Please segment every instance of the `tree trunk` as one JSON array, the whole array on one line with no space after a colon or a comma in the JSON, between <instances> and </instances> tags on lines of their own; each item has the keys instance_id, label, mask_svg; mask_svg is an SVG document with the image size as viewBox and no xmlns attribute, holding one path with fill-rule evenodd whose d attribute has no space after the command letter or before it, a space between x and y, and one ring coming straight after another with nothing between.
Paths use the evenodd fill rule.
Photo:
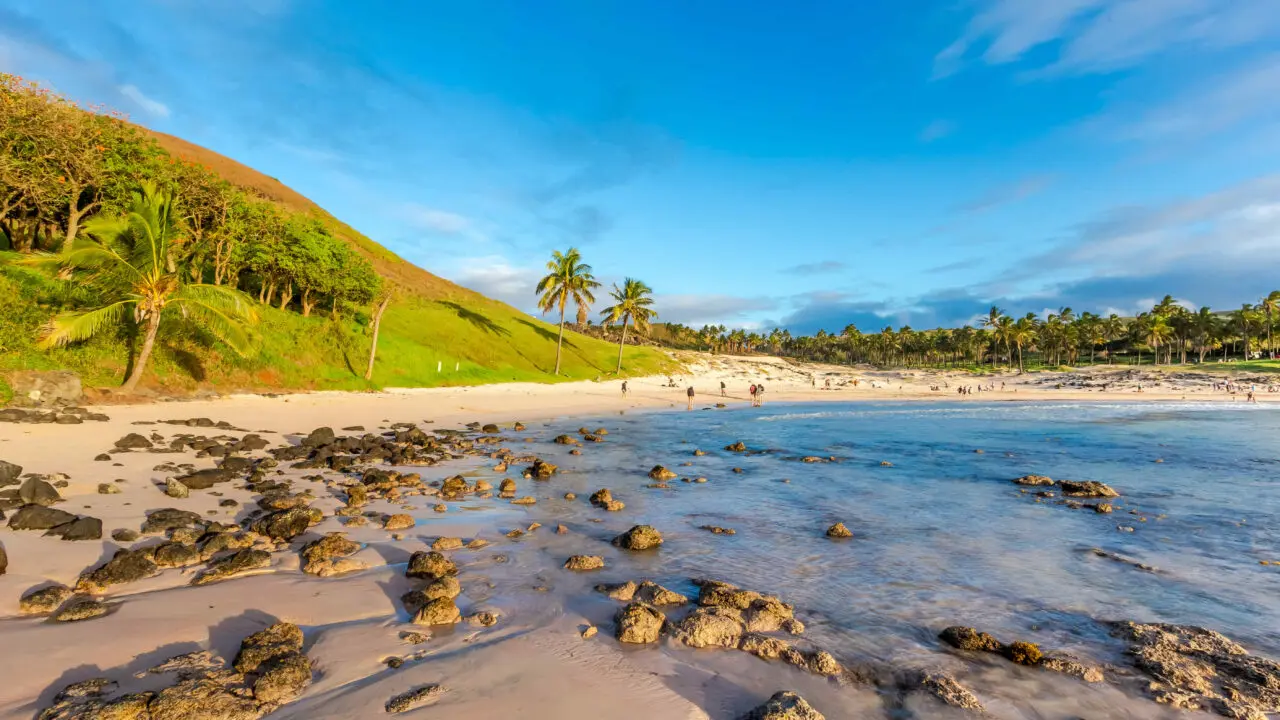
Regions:
<instances>
[{"instance_id":1,"label":"tree trunk","mask_svg":"<svg viewBox=\"0 0 1280 720\"><path fill-rule=\"evenodd\" d=\"M366 373L364 377L366 381L371 380L373 372L377 349L380 328L380 324L383 314L390 302L391 297L385 297L379 304L375 311L373 316L372 333L372 340Z\"/></svg>"},{"instance_id":2,"label":"tree trunk","mask_svg":"<svg viewBox=\"0 0 1280 720\"><path fill-rule=\"evenodd\" d=\"M134 391L140 380L153 349L160 322L160 312L154 312L149 316L144 341L131 373L122 387L123 392L130 394Z\"/></svg>"},{"instance_id":3,"label":"tree trunk","mask_svg":"<svg viewBox=\"0 0 1280 720\"><path fill-rule=\"evenodd\" d=\"M304 288L301 297L302 313L304 317L309 317L315 304L311 302L311 292L310 288Z\"/></svg>"},{"instance_id":4,"label":"tree trunk","mask_svg":"<svg viewBox=\"0 0 1280 720\"><path fill-rule=\"evenodd\" d=\"M624 316L624 322L621 335L616 372L620 373L622 368L623 350L625 343L629 318Z\"/></svg>"},{"instance_id":5,"label":"tree trunk","mask_svg":"<svg viewBox=\"0 0 1280 720\"><path fill-rule=\"evenodd\" d=\"M293 289L292 283L288 283L285 287L281 289L281 301L279 307L280 310L285 310L290 300L292 299Z\"/></svg>"},{"instance_id":6,"label":"tree trunk","mask_svg":"<svg viewBox=\"0 0 1280 720\"><path fill-rule=\"evenodd\" d=\"M556 354L554 374L559 376L561 363L561 351L563 338L565 319L565 308L562 302L561 309L559 327L559 331Z\"/></svg>"}]
</instances>

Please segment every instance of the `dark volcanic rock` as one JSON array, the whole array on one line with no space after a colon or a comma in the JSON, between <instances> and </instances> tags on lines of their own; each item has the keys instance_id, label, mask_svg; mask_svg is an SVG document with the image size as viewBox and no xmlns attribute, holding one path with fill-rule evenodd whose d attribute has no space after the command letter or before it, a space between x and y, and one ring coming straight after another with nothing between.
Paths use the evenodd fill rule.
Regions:
<instances>
[{"instance_id":1,"label":"dark volcanic rock","mask_svg":"<svg viewBox=\"0 0 1280 720\"><path fill-rule=\"evenodd\" d=\"M939 638L948 644L959 649L967 651L992 652L1001 652L1003 645L994 637L986 633L980 632L971 627L953 626L945 629L939 634Z\"/></svg>"},{"instance_id":2,"label":"dark volcanic rock","mask_svg":"<svg viewBox=\"0 0 1280 720\"><path fill-rule=\"evenodd\" d=\"M0 460L0 488L16 484L22 472L23 467L6 461Z\"/></svg>"},{"instance_id":3,"label":"dark volcanic rock","mask_svg":"<svg viewBox=\"0 0 1280 720\"><path fill-rule=\"evenodd\" d=\"M54 487L48 482L37 477L30 477L19 487L19 499L25 504L34 504L48 507L64 500Z\"/></svg>"},{"instance_id":4,"label":"dark volcanic rock","mask_svg":"<svg viewBox=\"0 0 1280 720\"><path fill-rule=\"evenodd\" d=\"M1065 496L1072 497L1097 498L1112 498L1119 497L1119 493L1105 484L1095 481L1059 481L1058 485Z\"/></svg>"},{"instance_id":5,"label":"dark volcanic rock","mask_svg":"<svg viewBox=\"0 0 1280 720\"><path fill-rule=\"evenodd\" d=\"M269 514L255 521L252 526L254 531L277 540L289 540L307 531L313 521L320 520L312 514L311 508L292 508Z\"/></svg>"},{"instance_id":6,"label":"dark volcanic rock","mask_svg":"<svg viewBox=\"0 0 1280 720\"><path fill-rule=\"evenodd\" d=\"M203 517L197 513L173 508L165 508L147 512L147 519L142 526L141 532L145 534L156 534L179 528L189 528L203 523Z\"/></svg>"},{"instance_id":7,"label":"dark volcanic rock","mask_svg":"<svg viewBox=\"0 0 1280 720\"><path fill-rule=\"evenodd\" d=\"M267 551L252 549L243 549L225 557L214 560L209 563L207 569L192 581L191 585L203 585L231 578L251 571L268 567L272 557Z\"/></svg>"},{"instance_id":8,"label":"dark volcanic rock","mask_svg":"<svg viewBox=\"0 0 1280 720\"><path fill-rule=\"evenodd\" d=\"M66 541L77 541L98 540L102 539L102 523L99 519L85 516L81 516L70 522L56 527L46 531L45 536L57 536Z\"/></svg>"},{"instance_id":9,"label":"dark volcanic rock","mask_svg":"<svg viewBox=\"0 0 1280 720\"><path fill-rule=\"evenodd\" d=\"M77 587L78 592L101 593L113 585L124 584L151 577L159 573L159 568L146 550L137 550L121 549L116 552L112 559L96 569L82 576Z\"/></svg>"},{"instance_id":10,"label":"dark volcanic rock","mask_svg":"<svg viewBox=\"0 0 1280 720\"><path fill-rule=\"evenodd\" d=\"M411 556L406 569L406 576L411 578L432 579L456 575L458 571L456 564L438 551L417 551Z\"/></svg>"},{"instance_id":11,"label":"dark volcanic rock","mask_svg":"<svg viewBox=\"0 0 1280 720\"><path fill-rule=\"evenodd\" d=\"M335 441L336 437L332 428L326 427L322 427L312 431L308 436L301 441L302 447L315 448L331 444Z\"/></svg>"},{"instance_id":12,"label":"dark volcanic rock","mask_svg":"<svg viewBox=\"0 0 1280 720\"><path fill-rule=\"evenodd\" d=\"M76 515L54 508L31 504L22 506L9 518L8 525L12 530L48 530L75 521Z\"/></svg>"},{"instance_id":13,"label":"dark volcanic rock","mask_svg":"<svg viewBox=\"0 0 1280 720\"><path fill-rule=\"evenodd\" d=\"M203 490L208 489L214 485L232 480L235 475L230 470L221 468L201 470L175 478L187 488L194 490Z\"/></svg>"},{"instance_id":14,"label":"dark volcanic rock","mask_svg":"<svg viewBox=\"0 0 1280 720\"><path fill-rule=\"evenodd\" d=\"M153 443L146 437L137 433L131 433L114 442L117 450L146 449L153 447Z\"/></svg>"},{"instance_id":15,"label":"dark volcanic rock","mask_svg":"<svg viewBox=\"0 0 1280 720\"><path fill-rule=\"evenodd\" d=\"M432 684L414 689L391 698L385 705L385 712L393 714L404 713L421 707L436 700L447 691L439 684Z\"/></svg>"},{"instance_id":16,"label":"dark volcanic rock","mask_svg":"<svg viewBox=\"0 0 1280 720\"><path fill-rule=\"evenodd\" d=\"M650 525L638 525L613 539L612 544L627 550L646 550L659 547L663 541L662 534Z\"/></svg>"}]
</instances>

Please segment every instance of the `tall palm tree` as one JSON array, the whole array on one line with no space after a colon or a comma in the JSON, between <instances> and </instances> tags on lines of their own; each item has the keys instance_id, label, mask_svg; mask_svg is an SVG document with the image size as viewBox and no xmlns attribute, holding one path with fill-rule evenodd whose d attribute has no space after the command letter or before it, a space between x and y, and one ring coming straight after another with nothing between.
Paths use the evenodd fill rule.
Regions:
<instances>
[{"instance_id":1,"label":"tall palm tree","mask_svg":"<svg viewBox=\"0 0 1280 720\"><path fill-rule=\"evenodd\" d=\"M996 364L998 351L997 338L994 334L1004 314L1003 310L993 305L990 309L987 317L983 318L981 322L982 327L992 331L992 356L991 361L993 368Z\"/></svg>"},{"instance_id":2,"label":"tall palm tree","mask_svg":"<svg viewBox=\"0 0 1280 720\"><path fill-rule=\"evenodd\" d=\"M587 307L594 302L593 289L600 286L591 273L592 267L581 262L581 256L577 248L570 248L565 254L555 250L551 259L547 264L548 274L539 281L535 291L539 294L539 308L545 313L557 309L560 315L555 367L554 374L559 375L560 371L566 307L569 301L573 300L579 307Z\"/></svg>"},{"instance_id":3,"label":"tall palm tree","mask_svg":"<svg viewBox=\"0 0 1280 720\"><path fill-rule=\"evenodd\" d=\"M1037 323L1034 313L1029 313L1025 316L1017 320L1013 325L1011 337L1017 349L1019 369L1019 373L1024 373L1023 352L1024 346L1029 346L1036 338Z\"/></svg>"},{"instance_id":4,"label":"tall palm tree","mask_svg":"<svg viewBox=\"0 0 1280 720\"><path fill-rule=\"evenodd\" d=\"M1280 314L1280 290L1273 290L1259 302L1258 308L1262 310L1266 316L1267 336L1267 345L1270 356L1274 356L1273 332L1274 318L1276 314Z\"/></svg>"},{"instance_id":5,"label":"tall palm tree","mask_svg":"<svg viewBox=\"0 0 1280 720\"><path fill-rule=\"evenodd\" d=\"M617 366L618 373L622 368L623 349L625 345L628 324L633 321L638 331L645 331L649 326L650 321L658 316L651 306L653 302L651 289L642 281L626 277L622 286L614 284L610 294L616 304L604 309L601 314L608 323L622 322L622 327Z\"/></svg>"},{"instance_id":6,"label":"tall palm tree","mask_svg":"<svg viewBox=\"0 0 1280 720\"><path fill-rule=\"evenodd\" d=\"M154 184L146 183L132 197L127 213L121 216L98 216L85 223L83 230L60 254L36 257L32 263L58 266L65 272L86 271L85 281L99 289L106 304L94 309L64 312L52 318L46 326L40 345L46 348L66 345L88 339L110 325L128 321L142 327L142 346L122 389L130 393L136 388L148 363L165 313L174 310L195 321L240 354L248 354L253 344L247 326L257 320L249 298L228 286L184 282L184 275L173 265L173 254L186 232L171 193L160 192Z\"/></svg>"},{"instance_id":7,"label":"tall palm tree","mask_svg":"<svg viewBox=\"0 0 1280 720\"><path fill-rule=\"evenodd\" d=\"M1192 316L1192 330L1199 356L1199 362L1203 364L1205 354L1212 346L1221 330L1221 323L1218 317L1208 306L1200 307L1198 312Z\"/></svg>"}]
</instances>

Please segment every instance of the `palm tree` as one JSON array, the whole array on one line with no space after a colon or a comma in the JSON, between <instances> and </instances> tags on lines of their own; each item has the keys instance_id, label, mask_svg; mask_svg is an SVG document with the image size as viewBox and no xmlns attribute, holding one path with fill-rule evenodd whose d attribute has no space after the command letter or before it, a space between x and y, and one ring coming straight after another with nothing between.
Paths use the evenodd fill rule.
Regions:
<instances>
[{"instance_id":1,"label":"palm tree","mask_svg":"<svg viewBox=\"0 0 1280 720\"><path fill-rule=\"evenodd\" d=\"M62 346L89 339L109 325L128 321L142 326L143 343L122 390L132 392L142 377L153 349L165 310L177 310L185 317L194 320L240 354L247 355L253 345L247 325L257 320L248 297L228 286L184 282L183 275L173 264L173 253L183 241L184 228L171 193L159 191L154 184L144 183L140 192L135 192L125 216L99 216L90 220L61 254L36 257L34 263L59 266L64 272L89 271L87 282L98 287L106 304L94 309L64 312L49 320L40 344L44 348Z\"/></svg>"},{"instance_id":2,"label":"palm tree","mask_svg":"<svg viewBox=\"0 0 1280 720\"><path fill-rule=\"evenodd\" d=\"M564 254L556 250L547 265L549 273L539 281L535 291L540 295L538 304L543 313L558 309L560 317L555 367L554 374L559 375L560 371L566 307L571 298L580 308L590 305L595 300L591 290L600 286L591 273L592 267L581 262L581 256L577 248L571 248Z\"/></svg>"},{"instance_id":3,"label":"palm tree","mask_svg":"<svg viewBox=\"0 0 1280 720\"><path fill-rule=\"evenodd\" d=\"M994 333L999 325L1001 319L1004 315L1004 311L993 305L990 309L987 317L983 318L981 322L981 326L990 330L993 332L992 345L992 367L996 365L997 356L998 352L997 347L997 340Z\"/></svg>"},{"instance_id":4,"label":"palm tree","mask_svg":"<svg viewBox=\"0 0 1280 720\"><path fill-rule=\"evenodd\" d=\"M1211 347L1221 329L1221 323L1218 317L1208 306L1203 306L1197 313L1192 316L1192 331L1196 339L1196 345L1199 355L1199 363L1203 364L1205 354Z\"/></svg>"},{"instance_id":5,"label":"palm tree","mask_svg":"<svg viewBox=\"0 0 1280 720\"><path fill-rule=\"evenodd\" d=\"M1011 337L1017 349L1019 369L1019 373L1024 373L1023 348L1033 342L1036 336L1037 323L1034 313L1029 313L1025 316L1017 320L1013 325Z\"/></svg>"},{"instance_id":6,"label":"palm tree","mask_svg":"<svg viewBox=\"0 0 1280 720\"><path fill-rule=\"evenodd\" d=\"M615 302L613 306L605 308L601 314L609 324L622 320L622 330L619 348L617 371L621 371L622 367L623 349L625 345L628 323L633 321L638 331L645 331L649 326L650 321L658 316L651 307L653 300L651 296L652 290L642 281L626 277L622 286L614 285L610 294Z\"/></svg>"},{"instance_id":7,"label":"palm tree","mask_svg":"<svg viewBox=\"0 0 1280 720\"><path fill-rule=\"evenodd\" d=\"M1243 303L1241 309L1232 313L1234 319L1242 337L1243 343L1243 359L1247 361L1249 358L1249 349L1251 333L1252 328L1258 324L1257 310L1252 304Z\"/></svg>"},{"instance_id":8,"label":"palm tree","mask_svg":"<svg viewBox=\"0 0 1280 720\"><path fill-rule=\"evenodd\" d=\"M1267 345L1270 356L1274 357L1273 332L1274 316L1280 312L1280 290L1273 290L1259 302L1258 308L1264 312L1266 317L1267 337Z\"/></svg>"}]
</instances>

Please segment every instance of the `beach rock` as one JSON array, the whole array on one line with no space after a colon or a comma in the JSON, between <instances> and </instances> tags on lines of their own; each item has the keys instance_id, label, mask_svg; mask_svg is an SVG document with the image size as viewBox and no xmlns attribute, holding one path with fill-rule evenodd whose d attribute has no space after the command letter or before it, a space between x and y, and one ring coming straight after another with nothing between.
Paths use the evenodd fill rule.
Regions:
<instances>
[{"instance_id":1,"label":"beach rock","mask_svg":"<svg viewBox=\"0 0 1280 720\"><path fill-rule=\"evenodd\" d=\"M1057 672L1076 677L1090 683L1102 682L1105 678L1102 670L1096 667L1090 666L1071 656L1059 653L1051 653L1045 655L1039 664L1040 669Z\"/></svg>"},{"instance_id":2,"label":"beach rock","mask_svg":"<svg viewBox=\"0 0 1280 720\"><path fill-rule=\"evenodd\" d=\"M227 482L235 478L235 473L226 467L224 462L224 467L209 469L204 469L183 475L175 478L180 484L191 490L207 490L218 484Z\"/></svg>"},{"instance_id":3,"label":"beach rock","mask_svg":"<svg viewBox=\"0 0 1280 720\"><path fill-rule=\"evenodd\" d=\"M737 648L746 629L740 613L732 608L707 607L697 609L675 625L673 637L684 644L696 648L719 647L729 649Z\"/></svg>"},{"instance_id":4,"label":"beach rock","mask_svg":"<svg viewBox=\"0 0 1280 720\"><path fill-rule=\"evenodd\" d=\"M159 568L147 550L139 550L119 549L106 563L82 576L77 584L77 591L95 594L101 594L111 586L129 583L152 577L159 574Z\"/></svg>"},{"instance_id":5,"label":"beach rock","mask_svg":"<svg viewBox=\"0 0 1280 720\"><path fill-rule=\"evenodd\" d=\"M437 597L429 600L419 608L412 619L412 623L416 625L448 625L460 622L461 614L453 599L448 597Z\"/></svg>"},{"instance_id":6,"label":"beach rock","mask_svg":"<svg viewBox=\"0 0 1280 720\"><path fill-rule=\"evenodd\" d=\"M73 597L73 598L52 614L51 619L56 622L75 622L97 618L106 615L109 611L109 607L106 603L88 596Z\"/></svg>"},{"instance_id":7,"label":"beach rock","mask_svg":"<svg viewBox=\"0 0 1280 720\"><path fill-rule=\"evenodd\" d=\"M804 654L806 669L815 674L827 677L835 677L841 674L844 669L832 654L823 650L816 651Z\"/></svg>"},{"instance_id":8,"label":"beach rock","mask_svg":"<svg viewBox=\"0 0 1280 720\"><path fill-rule=\"evenodd\" d=\"M366 486L361 483L354 483L346 487L347 496L346 503L346 507L361 507L367 504L368 500L368 490Z\"/></svg>"},{"instance_id":9,"label":"beach rock","mask_svg":"<svg viewBox=\"0 0 1280 720\"><path fill-rule=\"evenodd\" d=\"M153 447L153 443L146 437L137 433L130 433L115 442L114 447L118 450L148 449Z\"/></svg>"},{"instance_id":10,"label":"beach rock","mask_svg":"<svg viewBox=\"0 0 1280 720\"><path fill-rule=\"evenodd\" d=\"M500 432L500 429L498 425L490 423L491 424L485 424L481 429L482 432L488 434L495 434Z\"/></svg>"},{"instance_id":11,"label":"beach rock","mask_svg":"<svg viewBox=\"0 0 1280 720\"><path fill-rule=\"evenodd\" d=\"M739 720L825 720L824 716L816 710L800 696L793 692L783 691L773 695L768 701L739 718Z\"/></svg>"},{"instance_id":12,"label":"beach rock","mask_svg":"<svg viewBox=\"0 0 1280 720\"><path fill-rule=\"evenodd\" d=\"M72 372L59 370L49 371L26 370L9 373L8 381L13 393L13 405L33 407L55 407L74 406L83 399L82 386L79 376Z\"/></svg>"},{"instance_id":13,"label":"beach rock","mask_svg":"<svg viewBox=\"0 0 1280 720\"><path fill-rule=\"evenodd\" d=\"M726 445L724 449L731 452L747 452L747 447L742 441L738 441L730 445Z\"/></svg>"},{"instance_id":14,"label":"beach rock","mask_svg":"<svg viewBox=\"0 0 1280 720\"><path fill-rule=\"evenodd\" d=\"M151 720L257 720L262 714L257 702L250 698L237 694L224 680L204 675L185 678L175 685L162 689L148 705ZM147 716L142 716L137 720L142 720Z\"/></svg>"},{"instance_id":15,"label":"beach rock","mask_svg":"<svg viewBox=\"0 0 1280 720\"><path fill-rule=\"evenodd\" d=\"M793 607L775 598L766 596L753 601L743 614L747 630L754 632L773 632L783 629L783 625L794 618Z\"/></svg>"},{"instance_id":16,"label":"beach rock","mask_svg":"<svg viewBox=\"0 0 1280 720\"><path fill-rule=\"evenodd\" d=\"M406 593L401 599L406 608L410 613L414 613L429 601L439 598L455 599L460 593L461 587L457 579L451 576L444 576L431 581L424 588Z\"/></svg>"},{"instance_id":17,"label":"beach rock","mask_svg":"<svg viewBox=\"0 0 1280 720\"><path fill-rule=\"evenodd\" d=\"M574 437L566 434L562 434L554 438L553 443L564 445L579 445L580 441Z\"/></svg>"},{"instance_id":18,"label":"beach rock","mask_svg":"<svg viewBox=\"0 0 1280 720\"><path fill-rule=\"evenodd\" d=\"M505 496L512 495L517 490L516 482L510 478L504 478L499 485L499 493Z\"/></svg>"},{"instance_id":19,"label":"beach rock","mask_svg":"<svg viewBox=\"0 0 1280 720\"><path fill-rule=\"evenodd\" d=\"M38 477L30 477L19 487L18 496L22 503L38 505L48 507L64 500L53 485Z\"/></svg>"},{"instance_id":20,"label":"beach rock","mask_svg":"<svg viewBox=\"0 0 1280 720\"><path fill-rule=\"evenodd\" d=\"M154 534L167 532L175 529L192 527L203 523L203 517L197 513L173 508L165 508L148 512L147 519L142 526L141 530L142 534Z\"/></svg>"},{"instance_id":21,"label":"beach rock","mask_svg":"<svg viewBox=\"0 0 1280 720\"><path fill-rule=\"evenodd\" d=\"M930 673L922 676L919 684L924 691L947 705L967 710L982 712L984 708L974 694L946 673Z\"/></svg>"},{"instance_id":22,"label":"beach rock","mask_svg":"<svg viewBox=\"0 0 1280 720\"><path fill-rule=\"evenodd\" d=\"M732 535L737 534L735 529L711 525L703 525L698 528L715 534Z\"/></svg>"},{"instance_id":23,"label":"beach rock","mask_svg":"<svg viewBox=\"0 0 1280 720\"><path fill-rule=\"evenodd\" d=\"M48 614L53 612L73 594L71 588L60 584L56 584L27 592L19 599L19 613L24 614Z\"/></svg>"},{"instance_id":24,"label":"beach rock","mask_svg":"<svg viewBox=\"0 0 1280 720\"><path fill-rule=\"evenodd\" d=\"M1013 483L1024 486L1052 486L1056 482L1047 476L1033 474L1020 477L1013 480Z\"/></svg>"},{"instance_id":25,"label":"beach rock","mask_svg":"<svg viewBox=\"0 0 1280 720\"><path fill-rule=\"evenodd\" d=\"M461 538L453 537L438 537L432 544L432 549L438 551L444 551L464 548L465 544Z\"/></svg>"},{"instance_id":26,"label":"beach rock","mask_svg":"<svg viewBox=\"0 0 1280 720\"><path fill-rule=\"evenodd\" d=\"M740 610L746 610L756 602L765 598L755 591L745 590L733 585L716 581L701 581L698 601L700 606L709 607L725 607Z\"/></svg>"},{"instance_id":27,"label":"beach rock","mask_svg":"<svg viewBox=\"0 0 1280 720\"><path fill-rule=\"evenodd\" d=\"M0 459L0 488L6 487L11 485L18 484L18 479L22 473L23 467Z\"/></svg>"},{"instance_id":28,"label":"beach rock","mask_svg":"<svg viewBox=\"0 0 1280 720\"><path fill-rule=\"evenodd\" d=\"M445 688L437 684L433 684L414 689L391 698L385 705L385 711L392 714L407 712L424 706L435 701L446 692Z\"/></svg>"},{"instance_id":29,"label":"beach rock","mask_svg":"<svg viewBox=\"0 0 1280 720\"><path fill-rule=\"evenodd\" d=\"M676 473L671 471L662 465L655 465L648 473L648 477L657 481L664 481L674 479L678 477Z\"/></svg>"},{"instance_id":30,"label":"beach rock","mask_svg":"<svg viewBox=\"0 0 1280 720\"><path fill-rule=\"evenodd\" d=\"M311 524L320 520L319 511L313 511L309 508L294 508L271 513L260 518L252 523L252 530L275 540L291 540L295 537L307 531Z\"/></svg>"},{"instance_id":31,"label":"beach rock","mask_svg":"<svg viewBox=\"0 0 1280 720\"><path fill-rule=\"evenodd\" d=\"M383 522L383 529L390 531L407 529L415 526L415 520L411 515L405 514L391 514Z\"/></svg>"},{"instance_id":32,"label":"beach rock","mask_svg":"<svg viewBox=\"0 0 1280 720\"><path fill-rule=\"evenodd\" d=\"M189 497L190 493L189 489L186 485L176 478L169 478L166 482L164 491L167 496L178 499L184 499Z\"/></svg>"},{"instance_id":33,"label":"beach rock","mask_svg":"<svg viewBox=\"0 0 1280 720\"><path fill-rule=\"evenodd\" d=\"M226 531L213 533L207 536L200 542L200 548L201 558L206 561L223 552L240 550L252 547L254 539L247 534Z\"/></svg>"},{"instance_id":34,"label":"beach rock","mask_svg":"<svg viewBox=\"0 0 1280 720\"><path fill-rule=\"evenodd\" d=\"M117 684L105 678L97 678L68 686L54 697L54 704L40 713L36 720L151 720L148 705L154 696L151 692L125 694L111 699L104 698L107 692L115 689Z\"/></svg>"},{"instance_id":35,"label":"beach rock","mask_svg":"<svg viewBox=\"0 0 1280 720\"><path fill-rule=\"evenodd\" d=\"M311 433L301 440L300 445L307 448L317 448L332 444L337 439L334 430L329 427L322 427L314 430Z\"/></svg>"},{"instance_id":36,"label":"beach rock","mask_svg":"<svg viewBox=\"0 0 1280 720\"><path fill-rule=\"evenodd\" d=\"M348 540L342 532L333 532L320 539L306 545L300 553L303 561L303 572L321 577L328 577L363 568L364 564L357 561L348 560L348 556L353 555L361 549L360 543Z\"/></svg>"},{"instance_id":37,"label":"beach rock","mask_svg":"<svg viewBox=\"0 0 1280 720\"><path fill-rule=\"evenodd\" d=\"M114 541L124 543L129 543L137 541L142 536L136 531L125 528L121 528L113 531L111 536Z\"/></svg>"},{"instance_id":38,"label":"beach rock","mask_svg":"<svg viewBox=\"0 0 1280 720\"><path fill-rule=\"evenodd\" d=\"M438 551L419 551L412 554L406 568L406 576L411 578L432 579L457 575L458 569L455 563Z\"/></svg>"},{"instance_id":39,"label":"beach rock","mask_svg":"<svg viewBox=\"0 0 1280 720\"><path fill-rule=\"evenodd\" d=\"M646 580L639 583L634 592L634 599L656 607L678 606L689 603L689 598L681 594L668 589L658 584Z\"/></svg>"},{"instance_id":40,"label":"beach rock","mask_svg":"<svg viewBox=\"0 0 1280 720\"><path fill-rule=\"evenodd\" d=\"M843 539L853 537L853 533L841 522L837 522L826 530L826 536L829 538Z\"/></svg>"},{"instance_id":41,"label":"beach rock","mask_svg":"<svg viewBox=\"0 0 1280 720\"><path fill-rule=\"evenodd\" d=\"M971 627L953 626L945 629L939 634L939 638L948 644L965 651L991 652L1001 652L1003 645L994 637L986 633L980 632Z\"/></svg>"},{"instance_id":42,"label":"beach rock","mask_svg":"<svg viewBox=\"0 0 1280 720\"><path fill-rule=\"evenodd\" d=\"M97 487L98 494L108 495L113 494L119 494L122 492L118 484L114 483L100 483Z\"/></svg>"},{"instance_id":43,"label":"beach rock","mask_svg":"<svg viewBox=\"0 0 1280 720\"><path fill-rule=\"evenodd\" d=\"M452 499L456 499L468 493L470 489L465 478L459 475L455 475L445 479L442 483L439 490L442 497Z\"/></svg>"},{"instance_id":44,"label":"beach rock","mask_svg":"<svg viewBox=\"0 0 1280 720\"><path fill-rule=\"evenodd\" d=\"M297 625L285 621L270 626L243 639L240 649L232 665L236 671L243 674L258 672L261 666L271 660L293 654L301 653L305 637Z\"/></svg>"},{"instance_id":45,"label":"beach rock","mask_svg":"<svg viewBox=\"0 0 1280 720\"><path fill-rule=\"evenodd\" d=\"M1007 645L1002 648L1002 654L1011 661L1017 664L1029 666L1037 666L1043 657L1043 654L1037 645L1023 641L1016 641Z\"/></svg>"},{"instance_id":46,"label":"beach rock","mask_svg":"<svg viewBox=\"0 0 1280 720\"><path fill-rule=\"evenodd\" d=\"M620 584L600 584L595 586L595 590L603 594L612 599L623 602L631 602L634 598L639 585L633 581L628 581Z\"/></svg>"},{"instance_id":47,"label":"beach rock","mask_svg":"<svg viewBox=\"0 0 1280 720\"><path fill-rule=\"evenodd\" d=\"M1112 498L1119 497L1119 493L1103 483L1095 481L1060 481L1058 485L1064 495L1068 497L1101 498Z\"/></svg>"},{"instance_id":48,"label":"beach rock","mask_svg":"<svg viewBox=\"0 0 1280 720\"><path fill-rule=\"evenodd\" d=\"M1122 622L1113 624L1113 632L1130 643L1128 653L1134 666L1152 678L1147 690L1156 701L1185 709L1211 711L1229 718L1263 719L1268 714L1280 712L1280 664L1270 659L1252 655L1243 647L1217 632L1200 627L1166 624L1147 624Z\"/></svg>"},{"instance_id":49,"label":"beach rock","mask_svg":"<svg viewBox=\"0 0 1280 720\"><path fill-rule=\"evenodd\" d=\"M644 644L657 642L666 619L662 612L646 604L633 602L627 605L618 612L616 618L616 637L620 642L632 644Z\"/></svg>"},{"instance_id":50,"label":"beach rock","mask_svg":"<svg viewBox=\"0 0 1280 720\"><path fill-rule=\"evenodd\" d=\"M100 519L81 515L70 522L48 530L43 535L48 536L55 536L60 537L65 541L83 541L100 540L102 536L102 523Z\"/></svg>"},{"instance_id":51,"label":"beach rock","mask_svg":"<svg viewBox=\"0 0 1280 720\"><path fill-rule=\"evenodd\" d=\"M184 567L200 563L203 559L199 548L192 544L177 542L168 542L155 547L153 554L153 560L159 568L165 568Z\"/></svg>"},{"instance_id":52,"label":"beach rock","mask_svg":"<svg viewBox=\"0 0 1280 720\"><path fill-rule=\"evenodd\" d=\"M254 698L260 702L276 704L286 703L300 696L312 681L312 667L309 659L298 651L267 660L257 668L258 676L253 683Z\"/></svg>"},{"instance_id":53,"label":"beach rock","mask_svg":"<svg viewBox=\"0 0 1280 720\"><path fill-rule=\"evenodd\" d=\"M536 504L537 500L531 496L526 496L521 498L515 499L511 501L511 504L516 505L531 505Z\"/></svg>"},{"instance_id":54,"label":"beach rock","mask_svg":"<svg viewBox=\"0 0 1280 720\"><path fill-rule=\"evenodd\" d=\"M789 642L774 637L758 633L748 633L743 636L738 649L765 660L777 660L786 655L796 652Z\"/></svg>"},{"instance_id":55,"label":"beach rock","mask_svg":"<svg viewBox=\"0 0 1280 720\"><path fill-rule=\"evenodd\" d=\"M528 476L537 479L548 479L557 472L558 466L546 462L539 458L534 461L527 471Z\"/></svg>"},{"instance_id":56,"label":"beach rock","mask_svg":"<svg viewBox=\"0 0 1280 720\"><path fill-rule=\"evenodd\" d=\"M636 525L626 532L614 538L611 544L627 550L639 551L657 548L663 543L662 535L653 526L643 525Z\"/></svg>"},{"instance_id":57,"label":"beach rock","mask_svg":"<svg viewBox=\"0 0 1280 720\"><path fill-rule=\"evenodd\" d=\"M204 572L194 578L191 584L198 586L233 578L248 573L252 571L269 567L271 563L271 555L267 551L249 548L238 551L230 555L211 561Z\"/></svg>"},{"instance_id":58,"label":"beach rock","mask_svg":"<svg viewBox=\"0 0 1280 720\"><path fill-rule=\"evenodd\" d=\"M591 571L605 568L604 558L600 556L575 555L568 558L562 568L574 571Z\"/></svg>"}]
</instances>

